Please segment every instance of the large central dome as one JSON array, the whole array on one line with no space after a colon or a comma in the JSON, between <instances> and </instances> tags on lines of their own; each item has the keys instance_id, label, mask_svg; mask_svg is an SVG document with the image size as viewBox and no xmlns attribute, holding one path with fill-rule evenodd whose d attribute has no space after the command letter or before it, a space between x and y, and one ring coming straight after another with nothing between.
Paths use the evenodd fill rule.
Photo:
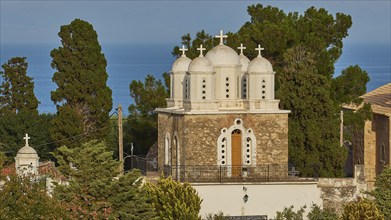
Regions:
<instances>
[{"instance_id":1,"label":"large central dome","mask_svg":"<svg viewBox=\"0 0 391 220\"><path fill-rule=\"evenodd\" d=\"M205 56L207 58L216 66L219 65L226 65L233 66L240 65L240 61L239 56L236 52L236 51L229 47L221 44L209 50Z\"/></svg>"}]
</instances>

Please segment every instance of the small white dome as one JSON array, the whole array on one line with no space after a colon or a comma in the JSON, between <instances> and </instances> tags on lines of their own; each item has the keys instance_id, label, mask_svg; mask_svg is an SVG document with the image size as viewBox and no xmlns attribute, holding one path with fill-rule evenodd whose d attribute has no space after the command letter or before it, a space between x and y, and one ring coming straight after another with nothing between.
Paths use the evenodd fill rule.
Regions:
<instances>
[{"instance_id":1,"label":"small white dome","mask_svg":"<svg viewBox=\"0 0 391 220\"><path fill-rule=\"evenodd\" d=\"M215 65L240 65L240 61L239 56L233 49L225 45L219 45L206 52L208 53L204 56L207 58Z\"/></svg>"},{"instance_id":2,"label":"small white dome","mask_svg":"<svg viewBox=\"0 0 391 220\"><path fill-rule=\"evenodd\" d=\"M246 72L248 68L248 66L250 62L250 61L245 55L241 54L239 55L240 61L241 66L242 64L241 70L242 72Z\"/></svg>"},{"instance_id":3,"label":"small white dome","mask_svg":"<svg viewBox=\"0 0 391 220\"><path fill-rule=\"evenodd\" d=\"M19 150L16 157L20 158L21 157L38 157L38 155L36 151L36 150L29 146L25 146L20 149Z\"/></svg>"},{"instance_id":4,"label":"small white dome","mask_svg":"<svg viewBox=\"0 0 391 220\"><path fill-rule=\"evenodd\" d=\"M172 68L172 72L176 73L177 72L183 72L188 71L188 68L191 61L192 60L185 56L182 56L179 58L173 63Z\"/></svg>"},{"instance_id":5,"label":"small white dome","mask_svg":"<svg viewBox=\"0 0 391 220\"><path fill-rule=\"evenodd\" d=\"M188 70L189 68L189 72L214 72L214 70L213 65L211 61L205 57L198 57L194 59L193 59L190 64Z\"/></svg>"},{"instance_id":6,"label":"small white dome","mask_svg":"<svg viewBox=\"0 0 391 220\"><path fill-rule=\"evenodd\" d=\"M251 72L261 73L268 72L273 72L273 69L271 63L266 59L261 56L258 56L251 61L248 66L248 70L249 74Z\"/></svg>"}]
</instances>

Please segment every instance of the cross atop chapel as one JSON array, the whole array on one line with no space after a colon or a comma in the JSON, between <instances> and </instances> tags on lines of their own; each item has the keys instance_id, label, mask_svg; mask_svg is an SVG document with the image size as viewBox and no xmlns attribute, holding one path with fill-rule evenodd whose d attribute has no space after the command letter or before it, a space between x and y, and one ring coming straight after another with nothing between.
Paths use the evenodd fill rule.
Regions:
<instances>
[{"instance_id":1,"label":"cross atop chapel","mask_svg":"<svg viewBox=\"0 0 391 220\"><path fill-rule=\"evenodd\" d=\"M207 49L202 47L204 46L201 44L199 48L196 49L200 51L200 53L199 57L203 57L203 51Z\"/></svg>"},{"instance_id":2,"label":"cross atop chapel","mask_svg":"<svg viewBox=\"0 0 391 220\"><path fill-rule=\"evenodd\" d=\"M223 35L223 31L221 29L220 31L220 35L215 36L215 38L220 38L220 45L223 45L223 42L224 38L225 38L229 37L227 35Z\"/></svg>"},{"instance_id":3,"label":"cross atop chapel","mask_svg":"<svg viewBox=\"0 0 391 220\"><path fill-rule=\"evenodd\" d=\"M25 138L25 143L26 141L25 146L29 146L28 141L30 138L26 132L24 139L23 137L24 140Z\"/></svg>"},{"instance_id":4,"label":"cross atop chapel","mask_svg":"<svg viewBox=\"0 0 391 220\"><path fill-rule=\"evenodd\" d=\"M242 46L244 45L242 43L239 45L241 46L236 48L240 50L240 54L243 54L243 50L247 48Z\"/></svg>"},{"instance_id":5,"label":"cross atop chapel","mask_svg":"<svg viewBox=\"0 0 391 220\"><path fill-rule=\"evenodd\" d=\"M187 50L183 44L181 49L178 50L182 51L182 57L186 57L185 51L189 50L188 49Z\"/></svg>"},{"instance_id":6,"label":"cross atop chapel","mask_svg":"<svg viewBox=\"0 0 391 220\"><path fill-rule=\"evenodd\" d=\"M263 47L262 49L259 43L257 48L254 49L258 51L258 57L261 57L261 51L265 49Z\"/></svg>"}]
</instances>

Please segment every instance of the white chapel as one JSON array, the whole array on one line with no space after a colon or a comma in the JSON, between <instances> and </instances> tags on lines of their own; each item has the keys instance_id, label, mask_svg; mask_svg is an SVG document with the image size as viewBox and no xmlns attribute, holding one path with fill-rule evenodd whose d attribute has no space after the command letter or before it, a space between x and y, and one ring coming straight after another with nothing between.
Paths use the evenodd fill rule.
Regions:
<instances>
[{"instance_id":1,"label":"white chapel","mask_svg":"<svg viewBox=\"0 0 391 220\"><path fill-rule=\"evenodd\" d=\"M285 175L288 168L288 113L291 111L279 109L279 101L274 98L274 77L275 73L270 62L262 56L262 49L260 45L254 49L258 51L258 56L250 61L244 54L245 47L241 44L238 52L224 44L224 39L228 37L221 32L216 38L220 38L220 44L212 48L204 55L205 48L201 44L198 50L200 55L192 60L186 56L186 48L182 47L182 55L173 63L171 74L170 97L167 101L167 108L158 108L158 154L159 170L171 174L178 179L191 181L191 177L201 180L203 178L195 177L195 173L208 173L200 170L205 168L210 172L221 172L223 177L232 178L250 177L271 164L279 171L280 175ZM208 178L215 174L208 174Z\"/></svg>"}]
</instances>

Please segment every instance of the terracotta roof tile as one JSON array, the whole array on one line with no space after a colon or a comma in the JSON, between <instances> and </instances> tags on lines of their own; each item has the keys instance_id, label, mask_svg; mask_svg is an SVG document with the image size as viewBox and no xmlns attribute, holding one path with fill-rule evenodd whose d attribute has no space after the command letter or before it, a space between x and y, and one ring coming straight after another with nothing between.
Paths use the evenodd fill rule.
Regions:
<instances>
[{"instance_id":1,"label":"terracotta roof tile","mask_svg":"<svg viewBox=\"0 0 391 220\"><path fill-rule=\"evenodd\" d=\"M389 83L369 92L361 96L361 98L363 98L365 103L370 103L372 107L372 111L376 113L382 114L390 116L391 114L391 83Z\"/></svg>"}]
</instances>

